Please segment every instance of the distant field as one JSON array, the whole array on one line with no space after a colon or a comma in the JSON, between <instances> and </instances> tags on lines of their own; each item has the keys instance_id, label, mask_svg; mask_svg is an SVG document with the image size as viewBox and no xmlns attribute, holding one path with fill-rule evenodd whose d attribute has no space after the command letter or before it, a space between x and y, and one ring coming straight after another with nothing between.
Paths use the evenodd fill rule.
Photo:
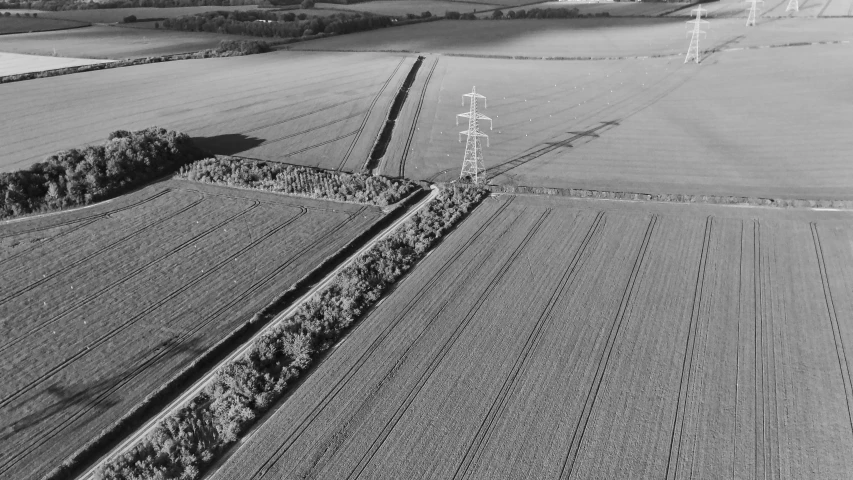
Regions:
<instances>
[{"instance_id":1,"label":"distant field","mask_svg":"<svg viewBox=\"0 0 853 480\"><path fill-rule=\"evenodd\" d=\"M216 480L250 480L290 478L383 479L422 478L460 479L773 478L845 478L853 469L853 423L851 381L846 351L853 341L853 258L849 214L799 213L725 207L628 205L623 202L580 202L506 196L486 201L399 285L262 424L211 477Z\"/></svg>"},{"instance_id":2,"label":"distant field","mask_svg":"<svg viewBox=\"0 0 853 480\"><path fill-rule=\"evenodd\" d=\"M392 0L384 1L380 0L346 5L330 4L316 4L320 8L331 8L374 13L382 15L404 15L408 13L419 15L427 10L435 16L442 16L447 11L456 11L462 13L492 9L500 6L496 4L476 3L436 0Z\"/></svg>"},{"instance_id":3,"label":"distant field","mask_svg":"<svg viewBox=\"0 0 853 480\"><path fill-rule=\"evenodd\" d=\"M398 122L403 130L383 162L381 173L419 179L448 180L458 177L466 138L458 143L458 134L467 124L456 125L455 114L467 111L460 96L474 87L488 98L488 108L481 111L494 120L494 131L486 121L480 126L490 137L490 146L484 149L490 182L499 184L591 189L648 193L678 193L832 199L853 199L853 167L848 156L853 150L853 136L846 133L850 91L848 87L850 46L839 45L752 50L713 54L701 66L684 65L682 58L623 61L561 62L434 57L425 63L410 94L410 102L425 96L421 110L407 104ZM425 95L422 85L436 60ZM813 72L822 71L818 88Z\"/></svg>"},{"instance_id":4,"label":"distant field","mask_svg":"<svg viewBox=\"0 0 853 480\"><path fill-rule=\"evenodd\" d=\"M28 55L5 53L0 52L0 76L42 71L75 66L105 63L104 61L86 59Z\"/></svg>"},{"instance_id":5,"label":"distant field","mask_svg":"<svg viewBox=\"0 0 853 480\"><path fill-rule=\"evenodd\" d=\"M799 11L786 12L789 0L768 0L763 4L759 4L760 15L758 21L760 25L762 17L772 18L787 17L803 18L808 17L853 17L853 0L799 0ZM742 18L744 23L748 15L749 4L736 0L725 0L714 2L702 5L704 9L708 10L709 19L718 18ZM689 16L691 9L687 9L671 14L675 16Z\"/></svg>"},{"instance_id":6,"label":"distant field","mask_svg":"<svg viewBox=\"0 0 853 480\"><path fill-rule=\"evenodd\" d=\"M0 16L0 34L8 34L59 30L82 27L87 24L83 22L48 18L16 17L13 11L13 16L8 17L4 16Z\"/></svg>"},{"instance_id":7,"label":"distant field","mask_svg":"<svg viewBox=\"0 0 853 480\"><path fill-rule=\"evenodd\" d=\"M170 18L179 16L212 11L244 11L257 9L257 5L247 6L205 6L162 8L147 8L143 7L131 8L99 9L56 11L20 10L22 12L36 12L40 17L75 20L96 23L110 23L121 22L126 16L135 15L138 19L155 18Z\"/></svg>"},{"instance_id":8,"label":"distant field","mask_svg":"<svg viewBox=\"0 0 853 480\"><path fill-rule=\"evenodd\" d=\"M23 168L59 150L99 141L116 129L133 130L155 125L186 132L214 153L233 154L297 164L350 171L361 170L386 119L386 114L399 87L414 61L413 57L403 55L276 52L261 55L163 63L63 76L4 85L4 114L0 120L0 170L7 171Z\"/></svg>"},{"instance_id":9,"label":"distant field","mask_svg":"<svg viewBox=\"0 0 853 480\"><path fill-rule=\"evenodd\" d=\"M92 26L90 27L62 31L0 36L0 51L41 55L53 55L55 49L57 56L103 59L120 59L193 52L216 47L222 39L246 39L251 37L211 33L170 31L163 29L155 30L139 29L111 26Z\"/></svg>"},{"instance_id":10,"label":"distant field","mask_svg":"<svg viewBox=\"0 0 853 480\"><path fill-rule=\"evenodd\" d=\"M0 225L0 352L3 383L0 387L0 478L38 479L199 356L383 215L378 208L316 201L169 180L90 209Z\"/></svg>"}]
</instances>

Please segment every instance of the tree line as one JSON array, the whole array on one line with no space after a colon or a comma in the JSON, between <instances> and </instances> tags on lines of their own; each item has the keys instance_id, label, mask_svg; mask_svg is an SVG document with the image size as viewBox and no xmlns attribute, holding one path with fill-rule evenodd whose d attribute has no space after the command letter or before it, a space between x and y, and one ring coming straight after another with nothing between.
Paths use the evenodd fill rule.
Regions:
<instances>
[{"instance_id":1,"label":"tree line","mask_svg":"<svg viewBox=\"0 0 853 480\"><path fill-rule=\"evenodd\" d=\"M291 12L280 13L259 10L257 11L224 11L208 12L168 19L163 22L164 28L181 31L209 32L262 37L291 38L320 34L343 34L389 27L393 23L389 17L357 12L338 13L328 16L309 16L303 13L297 15Z\"/></svg>"},{"instance_id":2,"label":"tree line","mask_svg":"<svg viewBox=\"0 0 853 480\"><path fill-rule=\"evenodd\" d=\"M609 12L603 12L591 14L581 14L578 8L559 7L546 9L534 8L527 10L522 9L516 10L511 10L505 14L502 10L495 10L490 17L478 17L473 13L462 13L454 11L445 11L445 18L453 20L479 20L486 19L501 20L506 19L510 20L515 19L553 19L576 18L603 17L610 17Z\"/></svg>"},{"instance_id":3,"label":"tree line","mask_svg":"<svg viewBox=\"0 0 853 480\"><path fill-rule=\"evenodd\" d=\"M396 180L385 177L365 174L336 172L306 167L228 157L202 159L182 167L177 175L177 178L205 183L263 190L319 199L353 202L384 206L398 202L417 188L414 183L406 179Z\"/></svg>"},{"instance_id":4,"label":"tree line","mask_svg":"<svg viewBox=\"0 0 853 480\"><path fill-rule=\"evenodd\" d=\"M117 0L110 0L102 2L82 2L78 0L52 0L14 1L5 0L0 2L0 9L31 9L53 11L124 8L150 7L157 8L188 7L193 6L230 6L257 5L262 2L258 0Z\"/></svg>"},{"instance_id":5,"label":"tree line","mask_svg":"<svg viewBox=\"0 0 853 480\"><path fill-rule=\"evenodd\" d=\"M103 480L139 478L168 478L194 480L235 441L239 438L254 421L287 392L300 375L315 362L319 355L330 348L369 307L375 304L386 290L409 269L472 208L485 197L486 191L477 188L458 186L444 188L437 198L389 237L377 244L338 275L332 285L304 304L282 324L260 338L246 355L227 365L218 372L213 382L186 405L160 423L155 431L128 453L103 465L99 474Z\"/></svg>"},{"instance_id":6,"label":"tree line","mask_svg":"<svg viewBox=\"0 0 853 480\"><path fill-rule=\"evenodd\" d=\"M54 154L24 170L0 174L0 220L26 214L56 210L83 205L120 195L137 186L177 170L181 165L201 157L201 152L187 134L155 127L133 132L121 130L111 133L107 141L100 145L89 146L82 149L71 149Z\"/></svg>"}]
</instances>

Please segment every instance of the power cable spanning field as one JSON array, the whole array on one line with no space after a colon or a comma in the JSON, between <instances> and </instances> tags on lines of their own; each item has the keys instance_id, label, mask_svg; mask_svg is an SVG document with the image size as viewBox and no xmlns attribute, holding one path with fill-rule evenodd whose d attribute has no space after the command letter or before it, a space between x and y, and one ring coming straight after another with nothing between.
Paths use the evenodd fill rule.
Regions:
<instances>
[{"instance_id":1,"label":"power cable spanning field","mask_svg":"<svg viewBox=\"0 0 853 480\"><path fill-rule=\"evenodd\" d=\"M74 213L0 225L0 331L4 381L0 389L0 478L37 479L104 430L293 284L383 216L376 207L318 201L179 182L149 187L116 201Z\"/></svg>"},{"instance_id":2,"label":"power cable spanning field","mask_svg":"<svg viewBox=\"0 0 853 480\"><path fill-rule=\"evenodd\" d=\"M843 478L853 470L848 452L853 446L850 377L846 367L853 302L853 258L849 214L749 210L726 207L631 205L504 196L487 200L464 224L444 241L244 443L211 478L218 480L300 478L766 478Z\"/></svg>"}]
</instances>

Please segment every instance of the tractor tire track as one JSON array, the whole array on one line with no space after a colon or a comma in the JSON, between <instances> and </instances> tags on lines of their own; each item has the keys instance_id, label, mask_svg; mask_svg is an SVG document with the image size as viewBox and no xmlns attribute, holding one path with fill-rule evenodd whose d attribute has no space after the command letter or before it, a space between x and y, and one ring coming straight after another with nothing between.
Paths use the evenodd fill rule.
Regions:
<instances>
[{"instance_id":1,"label":"tractor tire track","mask_svg":"<svg viewBox=\"0 0 853 480\"><path fill-rule=\"evenodd\" d=\"M827 9L830 4L831 4L832 0L826 0L826 3L816 16L819 17L821 17Z\"/></svg>"},{"instance_id":2,"label":"tractor tire track","mask_svg":"<svg viewBox=\"0 0 853 480\"><path fill-rule=\"evenodd\" d=\"M22 459L33 449L39 447L70 426L77 420L93 410L100 404L133 380L148 370L148 368L173 355L179 353L181 345L211 324L221 315L230 311L237 305L249 298L265 286L309 250L316 248L316 244L308 243L300 250L291 255L287 260L219 308L210 314L201 322L195 323L191 329L186 330L157 349L154 354L137 366L126 375L118 380L116 384L96 397L73 415L51 429L50 435L36 440L16 456L17 460L13 457L14 463ZM324 235L326 239L335 240L335 234L360 215L368 207L363 207L346 218ZM277 232L291 224L306 212L302 212L274 230ZM0 468L1 473L13 465L12 464L2 464Z\"/></svg>"},{"instance_id":3,"label":"tractor tire track","mask_svg":"<svg viewBox=\"0 0 853 480\"><path fill-rule=\"evenodd\" d=\"M97 250L45 276L41 279L19 288L9 293L0 299L0 305L4 305L13 299L35 288L78 266L83 264L116 246L120 245L126 241L144 233L150 229L176 217L201 204L206 199L203 197L182 208L177 211L161 217L125 236L120 238Z\"/></svg>"},{"instance_id":4,"label":"tractor tire track","mask_svg":"<svg viewBox=\"0 0 853 480\"><path fill-rule=\"evenodd\" d=\"M265 141L257 146L259 147L273 144L285 140L313 132L321 129L350 119L365 113L366 112L356 112L358 113L351 114L345 117L339 118L315 127L305 130L277 138Z\"/></svg>"},{"instance_id":5,"label":"tractor tire track","mask_svg":"<svg viewBox=\"0 0 853 480\"><path fill-rule=\"evenodd\" d=\"M440 306L424 324L414 339L410 342L391 368L371 390L355 411L347 416L345 421L331 433L325 435L313 444L310 451L314 452L311 456L308 467L297 474L293 471L288 472L288 476L305 480L316 478L320 470L325 464L324 459L331 459L344 443L372 412L385 386L394 380L399 372L409 361L411 352L420 345L423 337L429 333L433 324L441 317L452 300L452 296L447 296ZM480 269L476 267L468 268L478 257L474 256L468 261L463 269L466 279L473 277ZM523 215L523 211L495 238L502 238ZM479 262L479 266L486 265L496 250L489 250L486 256Z\"/></svg>"},{"instance_id":6,"label":"tractor tire track","mask_svg":"<svg viewBox=\"0 0 853 480\"><path fill-rule=\"evenodd\" d=\"M684 433L685 411L689 398L696 345L696 339L701 313L703 293L714 220L714 216L708 216L706 222L703 243L697 271L692 308L692 312L688 328L687 343L682 364L682 372L679 387L679 393L672 430L665 478L669 480L678 478L681 445Z\"/></svg>"},{"instance_id":7,"label":"tractor tire track","mask_svg":"<svg viewBox=\"0 0 853 480\"><path fill-rule=\"evenodd\" d=\"M412 299L404 305L400 312L381 332L377 337L341 377L340 381L322 398L299 424L282 442L269 458L255 470L249 478L256 479L265 476L277 461L315 421L326 408L349 383L359 369L373 354L397 326L434 286L438 284L443 275L480 237L496 219L500 217L515 197L510 197L472 235L436 272L424 285ZM473 257L468 263L472 263Z\"/></svg>"},{"instance_id":8,"label":"tractor tire track","mask_svg":"<svg viewBox=\"0 0 853 480\"><path fill-rule=\"evenodd\" d=\"M851 431L853 431L853 403L850 402L853 397L853 383L851 383L851 377L849 364L847 359L836 311L832 295L830 282L828 277L823 250L816 222L811 222L810 225L819 269L822 282L827 312L831 326L842 380L844 388L845 398L848 411L848 416L851 426Z\"/></svg>"},{"instance_id":9,"label":"tractor tire track","mask_svg":"<svg viewBox=\"0 0 853 480\"><path fill-rule=\"evenodd\" d=\"M91 220L99 220L108 217L112 214L131 209L160 197L170 192L172 190L167 188L142 200L126 206L113 210L76 219L56 223L45 226L20 231L12 233L0 234L0 239L4 239L27 234L79 223ZM66 213L60 210L55 214ZM83 227L77 227L76 230ZM2 262L6 262L5 258ZM52 215L54 213L48 213ZM27 221L23 219L21 221Z\"/></svg>"},{"instance_id":10,"label":"tractor tire track","mask_svg":"<svg viewBox=\"0 0 853 480\"><path fill-rule=\"evenodd\" d=\"M405 166L410 150L412 141L415 134L419 117L425 98L429 83L440 58L436 57L428 74L427 74L417 106L413 116L412 125L406 141L404 147L400 161L399 170L399 177L404 177L405 173Z\"/></svg>"},{"instance_id":11,"label":"tractor tire track","mask_svg":"<svg viewBox=\"0 0 853 480\"><path fill-rule=\"evenodd\" d=\"M195 285L218 271L230 262L246 253L281 229L282 227L266 233L243 247L197 277L181 286L138 313L122 324L115 327L105 334L94 341L85 348L61 362L40 376L31 383L8 396L0 400L0 407L3 407L20 396L28 392L71 364L96 349L101 345L142 319L148 314L166 304ZM294 218L299 218L303 213Z\"/></svg>"},{"instance_id":12,"label":"tractor tire track","mask_svg":"<svg viewBox=\"0 0 853 480\"><path fill-rule=\"evenodd\" d=\"M136 268L123 277L86 296L60 313L52 317L45 322L0 345L0 354L30 336L64 318L69 314L81 307L87 305L95 299L132 279L152 266L180 252L224 226L252 211L257 206L250 207L231 216L171 249L160 256ZM282 225L276 228L278 230L285 227L306 212L302 211Z\"/></svg>"},{"instance_id":13,"label":"tractor tire track","mask_svg":"<svg viewBox=\"0 0 853 480\"><path fill-rule=\"evenodd\" d=\"M358 135L359 131L354 131L349 133L348 133L326 141L306 147L296 151L290 152L281 156L281 158L286 158L300 154L305 152L337 141L354 135Z\"/></svg>"},{"instance_id":14,"label":"tractor tire track","mask_svg":"<svg viewBox=\"0 0 853 480\"><path fill-rule=\"evenodd\" d=\"M443 360L484 304L501 280L530 241L536 234L552 211L551 209L546 209L529 231L497 273L489 282L486 288L466 314L461 323L455 328L450 337L442 346L428 365L421 376L379 434L358 462L353 470L347 475L347 479L357 478L361 475L390 435L393 430L407 411Z\"/></svg>"},{"instance_id":15,"label":"tractor tire track","mask_svg":"<svg viewBox=\"0 0 853 480\"><path fill-rule=\"evenodd\" d=\"M650 241L658 220L658 215L652 215L621 299L619 308L608 333L605 345L598 360L595 375L586 396L583 408L573 432L568 451L563 461L559 477L561 479L570 477L572 473L586 428L593 409L618 335L624 321L628 306L638 288L639 283L637 280L644 264Z\"/></svg>"},{"instance_id":16,"label":"tractor tire track","mask_svg":"<svg viewBox=\"0 0 853 480\"><path fill-rule=\"evenodd\" d=\"M764 477L766 472L766 461L765 448L766 442L764 426L766 422L765 415L764 393L763 330L764 317L763 310L763 297L764 287L762 279L762 269L760 224L757 219L754 223L754 311L755 330L754 335L754 358L755 404L754 408L755 422L755 455L754 466L756 479Z\"/></svg>"},{"instance_id":17,"label":"tractor tire track","mask_svg":"<svg viewBox=\"0 0 853 480\"><path fill-rule=\"evenodd\" d=\"M551 313L569 285L577 280L576 274L580 266L584 264L588 257L587 253L591 244L596 245L605 224L605 212L599 212L596 216L578 248L570 261L544 309L539 316L509 374L505 380L498 394L492 402L473 439L469 444L452 478L464 478L468 475L470 468L476 464L493 433L493 427L497 419L501 418L508 404L509 400L516 391L517 384L529 367L530 352L537 351L543 337L545 327L552 318Z\"/></svg>"},{"instance_id":18,"label":"tractor tire track","mask_svg":"<svg viewBox=\"0 0 853 480\"><path fill-rule=\"evenodd\" d=\"M369 106L360 126L354 133L355 137L339 165L336 170L341 171L348 161L368 121L370 114L381 96L407 58L404 56L380 89Z\"/></svg>"},{"instance_id":19,"label":"tractor tire track","mask_svg":"<svg viewBox=\"0 0 853 480\"><path fill-rule=\"evenodd\" d=\"M280 121L250 129L241 133L244 135L252 133L280 125L325 111L349 103L365 98L365 96L361 96L350 99L323 107L298 115Z\"/></svg>"}]
</instances>

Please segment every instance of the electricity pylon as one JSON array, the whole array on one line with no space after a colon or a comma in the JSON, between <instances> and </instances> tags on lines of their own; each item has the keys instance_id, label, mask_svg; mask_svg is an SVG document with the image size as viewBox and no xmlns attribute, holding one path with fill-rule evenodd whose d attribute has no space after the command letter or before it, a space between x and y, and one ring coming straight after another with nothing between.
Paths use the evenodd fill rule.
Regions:
<instances>
[{"instance_id":1,"label":"electricity pylon","mask_svg":"<svg viewBox=\"0 0 853 480\"><path fill-rule=\"evenodd\" d=\"M487 141L487 147L489 144L488 135L479 130L479 120L488 120L490 123L490 131L492 128L492 120L488 117L478 112L477 105L478 99L483 99L486 107L486 97L476 93L476 89L474 86L471 93L464 94L462 100L462 105L464 105L465 97L470 97L470 108L468 113L463 113L456 116L457 126L459 123L459 116L468 118L468 129L459 133L459 140L461 143L461 134L467 135L466 148L461 170L460 179L470 178L471 182L477 184L486 180L485 168L483 162L482 148L480 138L485 137Z\"/></svg>"},{"instance_id":2,"label":"electricity pylon","mask_svg":"<svg viewBox=\"0 0 853 480\"><path fill-rule=\"evenodd\" d=\"M763 3L763 0L747 0L751 5L747 21L745 26L756 26L756 20L758 13L758 3Z\"/></svg>"},{"instance_id":3,"label":"electricity pylon","mask_svg":"<svg viewBox=\"0 0 853 480\"><path fill-rule=\"evenodd\" d=\"M799 9L798 4L798 0L790 0L786 8L786 12L793 11L798 11Z\"/></svg>"},{"instance_id":4,"label":"electricity pylon","mask_svg":"<svg viewBox=\"0 0 853 480\"><path fill-rule=\"evenodd\" d=\"M691 12L696 14L696 18L686 23L694 25L692 32L687 32L692 34L690 43L684 63L688 63L692 57L698 65L700 61L699 40L700 36L707 33L701 30L702 24L708 24L709 22L701 19L701 13L708 13L700 5L697 9L693 9Z\"/></svg>"}]
</instances>

